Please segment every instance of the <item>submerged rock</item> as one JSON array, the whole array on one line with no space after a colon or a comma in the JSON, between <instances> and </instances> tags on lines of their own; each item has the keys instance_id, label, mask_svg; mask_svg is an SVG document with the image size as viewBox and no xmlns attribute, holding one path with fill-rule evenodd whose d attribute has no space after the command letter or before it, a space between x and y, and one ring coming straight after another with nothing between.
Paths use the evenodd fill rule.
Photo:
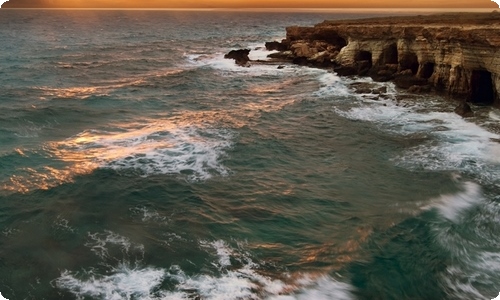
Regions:
<instances>
[{"instance_id":1,"label":"submerged rock","mask_svg":"<svg viewBox=\"0 0 500 300\"><path fill-rule=\"evenodd\" d=\"M469 104L465 102L462 103L461 103L455 108L454 112L459 115L465 118L474 116L474 114Z\"/></svg>"},{"instance_id":2,"label":"submerged rock","mask_svg":"<svg viewBox=\"0 0 500 300\"><path fill-rule=\"evenodd\" d=\"M395 78L394 81L395 85L400 88L407 89L408 89L413 86L421 86L428 85L428 81L425 79L417 77L413 75L403 74L402 75L398 74Z\"/></svg>"},{"instance_id":3,"label":"submerged rock","mask_svg":"<svg viewBox=\"0 0 500 300\"><path fill-rule=\"evenodd\" d=\"M421 85L423 86L417 85L412 85L408 90L408 92L413 93L427 93L431 92L432 89L430 85Z\"/></svg>"}]
</instances>

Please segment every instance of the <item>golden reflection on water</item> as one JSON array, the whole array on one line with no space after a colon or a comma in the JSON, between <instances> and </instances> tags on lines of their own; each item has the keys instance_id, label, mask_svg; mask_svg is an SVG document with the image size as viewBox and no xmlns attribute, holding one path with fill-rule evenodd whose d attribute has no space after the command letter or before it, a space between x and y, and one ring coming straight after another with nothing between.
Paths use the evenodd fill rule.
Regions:
<instances>
[{"instance_id":1,"label":"golden reflection on water","mask_svg":"<svg viewBox=\"0 0 500 300\"><path fill-rule=\"evenodd\" d=\"M98 94L99 88L97 87L73 87L71 88L41 88L45 92L45 96L49 96L59 98L68 98L75 99L73 98L83 99L87 98L93 95Z\"/></svg>"},{"instance_id":2,"label":"golden reflection on water","mask_svg":"<svg viewBox=\"0 0 500 300\"><path fill-rule=\"evenodd\" d=\"M171 76L184 72L186 70L180 69L164 69L142 74L137 76L120 78L121 79L105 82L100 82L100 85L79 87L66 87L62 88L50 87L40 87L39 89L43 91L45 97L59 98L64 99L86 99L92 96L100 96L107 95L113 91L128 86L139 86L147 83L148 78ZM67 67L64 63L63 65Z\"/></svg>"},{"instance_id":3,"label":"golden reflection on water","mask_svg":"<svg viewBox=\"0 0 500 300\"><path fill-rule=\"evenodd\" d=\"M8 182L3 184L2 190L9 192L22 193L27 193L35 189L46 190L67 183L73 182L74 177L78 175L82 175L90 173L95 167L88 163L80 163L60 169L52 168L54 167L45 166L39 169L29 168L24 168L20 170L18 175L13 175L9 178Z\"/></svg>"},{"instance_id":4,"label":"golden reflection on water","mask_svg":"<svg viewBox=\"0 0 500 300\"><path fill-rule=\"evenodd\" d=\"M303 264L308 264L321 261L326 263L327 261L330 266L327 271L337 271L347 264L355 260L363 258L360 252L361 245L366 242L372 231L372 227L357 227L357 236L352 238L341 244L332 243L328 243L317 246L310 245L303 250L303 257L300 263Z\"/></svg>"},{"instance_id":5,"label":"golden reflection on water","mask_svg":"<svg viewBox=\"0 0 500 300\"><path fill-rule=\"evenodd\" d=\"M40 189L45 190L66 183L73 182L75 176L88 174L107 163L138 155L145 155L157 149L168 149L176 146L166 136L170 131L183 135L185 140L195 142L202 137L182 131L188 128L240 128L254 125L258 120L263 112L271 112L280 110L294 102L294 98L282 98L276 95L283 88L283 84L269 84L251 87L246 91L252 94L260 94L264 97L257 97L258 101L239 102L237 106L219 110L191 111L178 111L159 121L160 116L155 119L146 119L139 122L115 124L109 124L113 128L120 128L120 131L109 132L94 130L87 130L66 140L47 143L44 149L49 158L55 160L55 164L41 166L35 169L25 168L18 169L18 173L10 176L8 182L3 184L3 190L14 192L26 193L34 189ZM123 78L113 83L105 86L60 88L40 88L49 96L72 99L84 99L93 95L107 93L113 89L129 85L143 84L144 78ZM150 76L167 76L180 73L185 70L162 70L147 75ZM21 149L14 149L20 156L27 156ZM288 84L294 84L292 79Z\"/></svg>"}]
</instances>

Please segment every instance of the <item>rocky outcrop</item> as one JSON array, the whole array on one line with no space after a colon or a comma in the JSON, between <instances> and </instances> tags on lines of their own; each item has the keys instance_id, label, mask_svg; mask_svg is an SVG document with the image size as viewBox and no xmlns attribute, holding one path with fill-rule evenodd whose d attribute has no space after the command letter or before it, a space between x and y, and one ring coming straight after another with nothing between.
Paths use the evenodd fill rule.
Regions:
<instances>
[{"instance_id":1,"label":"rocky outcrop","mask_svg":"<svg viewBox=\"0 0 500 300\"><path fill-rule=\"evenodd\" d=\"M249 49L241 49L237 50L232 50L224 56L224 58L229 59L234 59L236 64L240 66L247 67L251 66L250 65L250 61L249 54L251 50Z\"/></svg>"},{"instance_id":2,"label":"rocky outcrop","mask_svg":"<svg viewBox=\"0 0 500 300\"><path fill-rule=\"evenodd\" d=\"M282 42L273 41L271 42L266 42L265 45L266 50L271 51L276 51L274 50L281 51L286 51L288 47L289 46Z\"/></svg>"},{"instance_id":3,"label":"rocky outcrop","mask_svg":"<svg viewBox=\"0 0 500 300\"><path fill-rule=\"evenodd\" d=\"M353 75L370 76L377 81L393 80L398 87L426 92L430 90L444 91L473 103L500 106L500 13L466 13L423 16L379 18L355 20L326 21L313 27L303 27L293 26L287 28L287 37L281 44L287 49L275 57L286 57L296 63L320 67L332 67L341 75Z\"/></svg>"}]
</instances>

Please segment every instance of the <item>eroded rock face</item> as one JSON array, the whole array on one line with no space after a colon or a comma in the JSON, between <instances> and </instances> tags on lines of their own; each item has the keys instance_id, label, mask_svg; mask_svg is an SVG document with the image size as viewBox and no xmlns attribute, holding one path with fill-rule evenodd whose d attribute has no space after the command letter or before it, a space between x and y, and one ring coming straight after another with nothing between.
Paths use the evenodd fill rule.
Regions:
<instances>
[{"instance_id":1,"label":"eroded rock face","mask_svg":"<svg viewBox=\"0 0 500 300\"><path fill-rule=\"evenodd\" d=\"M395 80L399 87L406 88L417 86L426 88L412 88L416 91L428 91L430 86L436 90L446 91L471 103L500 106L500 43L500 13L462 13L426 16L377 18L357 20L327 21L311 27L299 27L295 26L287 28L287 38L282 43L290 51L288 55L294 61L320 67L334 66L339 75L357 75L370 76L377 81Z\"/></svg>"}]
</instances>

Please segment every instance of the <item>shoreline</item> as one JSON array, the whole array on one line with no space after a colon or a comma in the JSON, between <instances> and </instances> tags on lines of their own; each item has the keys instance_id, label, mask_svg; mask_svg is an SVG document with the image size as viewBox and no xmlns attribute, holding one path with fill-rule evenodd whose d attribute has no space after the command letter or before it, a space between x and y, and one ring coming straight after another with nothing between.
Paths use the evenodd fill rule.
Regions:
<instances>
[{"instance_id":1,"label":"shoreline","mask_svg":"<svg viewBox=\"0 0 500 300\"><path fill-rule=\"evenodd\" d=\"M500 50L500 12L494 11L489 13L455 13L409 16L383 17L327 21L308 27L291 26L286 28L286 38L280 42L275 41L266 43L266 49L279 51L269 56L274 59L287 60L295 64L326 69L331 69L341 76L367 76L378 82L392 81L400 88L416 93L427 93L432 92L443 93L471 104L500 107L500 58L497 54Z\"/></svg>"}]
</instances>

